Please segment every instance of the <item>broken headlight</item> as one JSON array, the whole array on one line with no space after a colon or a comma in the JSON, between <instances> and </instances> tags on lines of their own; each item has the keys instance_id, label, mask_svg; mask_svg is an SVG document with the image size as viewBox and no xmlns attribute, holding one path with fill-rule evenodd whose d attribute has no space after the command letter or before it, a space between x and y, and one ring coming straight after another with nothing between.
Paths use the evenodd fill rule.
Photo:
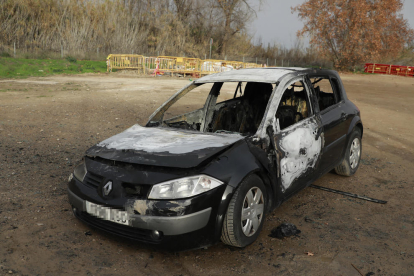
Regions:
<instances>
[{"instance_id":1,"label":"broken headlight","mask_svg":"<svg viewBox=\"0 0 414 276\"><path fill-rule=\"evenodd\" d=\"M190 197L206 192L219 186L223 184L223 182L205 175L197 175L199 176L188 177L169 181L154 185L151 190L149 195L149 199L175 199L186 198Z\"/></svg>"},{"instance_id":2,"label":"broken headlight","mask_svg":"<svg viewBox=\"0 0 414 276\"><path fill-rule=\"evenodd\" d=\"M83 182L85 176L87 172L86 166L84 161L83 160L82 164L78 165L74 170L74 175L79 181Z\"/></svg>"}]
</instances>

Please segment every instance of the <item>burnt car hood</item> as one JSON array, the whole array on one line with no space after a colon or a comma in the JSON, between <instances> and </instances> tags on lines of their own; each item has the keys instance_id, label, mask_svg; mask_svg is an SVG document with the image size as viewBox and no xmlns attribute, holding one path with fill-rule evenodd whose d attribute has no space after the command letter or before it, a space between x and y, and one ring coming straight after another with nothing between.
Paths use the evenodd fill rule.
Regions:
<instances>
[{"instance_id":1,"label":"burnt car hood","mask_svg":"<svg viewBox=\"0 0 414 276\"><path fill-rule=\"evenodd\" d=\"M203 133L196 131L156 127L143 127L137 124L122 132L105 140L86 151L86 156L96 157L100 157L105 159L137 164L167 167L188 168L195 167L244 138L244 137L238 134L221 134Z\"/></svg>"}]
</instances>

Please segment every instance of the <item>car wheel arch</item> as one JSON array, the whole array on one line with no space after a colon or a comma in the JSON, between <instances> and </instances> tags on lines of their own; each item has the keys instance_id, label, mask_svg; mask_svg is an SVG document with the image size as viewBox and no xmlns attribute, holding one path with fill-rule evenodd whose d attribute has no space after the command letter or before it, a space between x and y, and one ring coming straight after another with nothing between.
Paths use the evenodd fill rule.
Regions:
<instances>
[{"instance_id":1,"label":"car wheel arch","mask_svg":"<svg viewBox=\"0 0 414 276\"><path fill-rule=\"evenodd\" d=\"M335 172L340 175L346 176L350 176L354 174L358 169L360 164L361 158L362 146L361 139L362 137L361 128L356 125L349 137L345 151L344 157L341 163L335 168ZM350 155L350 150L353 155L358 157L353 159L354 165L352 165ZM354 149L352 146L355 140L356 145Z\"/></svg>"},{"instance_id":2,"label":"car wheel arch","mask_svg":"<svg viewBox=\"0 0 414 276\"><path fill-rule=\"evenodd\" d=\"M215 237L217 241L220 240L225 215L229 206L231 200L240 184L248 178L254 175L260 178L266 189L266 199L268 203L265 212L266 214L272 211L272 207L275 200L273 194L273 190L270 179L266 174L262 167L256 169L249 172L239 181L237 186L227 184L227 187L223 195L223 199L218 211L216 218Z\"/></svg>"},{"instance_id":3,"label":"car wheel arch","mask_svg":"<svg viewBox=\"0 0 414 276\"><path fill-rule=\"evenodd\" d=\"M363 134L363 127L361 119L359 116L355 116L352 120L348 128L347 135L349 138L349 135L353 132L355 127L356 127L360 128L361 132L361 138Z\"/></svg>"},{"instance_id":4,"label":"car wheel arch","mask_svg":"<svg viewBox=\"0 0 414 276\"><path fill-rule=\"evenodd\" d=\"M355 128L359 128L359 129L361 132L361 138L362 140L363 132L363 125L360 117L359 116L355 116L351 122L348 128L348 130L346 136L346 145L348 145L349 141L350 138L355 129ZM342 151L341 158L341 163L345 157L346 150L345 147L344 148Z\"/></svg>"},{"instance_id":5,"label":"car wheel arch","mask_svg":"<svg viewBox=\"0 0 414 276\"><path fill-rule=\"evenodd\" d=\"M265 207L263 215L265 216L269 211L269 199L271 198L268 191L269 187L267 187L264 180L260 175L259 171L253 171L246 175L236 188L234 188L229 201L225 209L225 212L223 216L220 216L221 220L216 227L216 234L220 234L218 237L225 243L234 246L241 247L245 247L243 246L232 244L225 240L229 240L228 238L224 240L223 241L223 237L227 237L227 235L223 235L223 233L227 233L229 232L224 232L225 222L229 222L227 218L230 211L231 215L230 224L233 225L229 228L225 228L232 232L235 226L233 221L234 215L236 218L235 211L237 208L233 207L238 205L234 202L240 202L237 197L240 197L240 191L246 188L246 184L251 185L255 188L260 187L258 188L266 191L262 191L264 196L264 201ZM260 233L260 229L263 227L264 219L260 225L259 229L256 234ZM234 230L234 234L238 231ZM243 195L243 191L241 194ZM216 217L219 218L219 216Z\"/></svg>"},{"instance_id":6,"label":"car wheel arch","mask_svg":"<svg viewBox=\"0 0 414 276\"><path fill-rule=\"evenodd\" d=\"M361 139L363 136L363 126L361 122L358 122L355 127L359 128L361 132Z\"/></svg>"}]
</instances>

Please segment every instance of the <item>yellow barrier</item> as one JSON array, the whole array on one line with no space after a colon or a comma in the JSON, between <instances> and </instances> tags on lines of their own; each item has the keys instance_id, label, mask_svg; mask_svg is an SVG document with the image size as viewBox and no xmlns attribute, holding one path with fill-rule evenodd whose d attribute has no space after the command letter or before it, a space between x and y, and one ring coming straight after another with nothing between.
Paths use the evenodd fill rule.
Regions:
<instances>
[{"instance_id":1,"label":"yellow barrier","mask_svg":"<svg viewBox=\"0 0 414 276\"><path fill-rule=\"evenodd\" d=\"M159 60L159 71L164 72L171 72L172 76L174 73L179 74L184 74L184 76L187 74L191 74L194 76L199 76L200 72L200 59L196 58L177 57L167 56L160 56L156 58ZM164 60L168 60L169 62L167 66L163 63Z\"/></svg>"},{"instance_id":2,"label":"yellow barrier","mask_svg":"<svg viewBox=\"0 0 414 276\"><path fill-rule=\"evenodd\" d=\"M185 74L188 73L199 76L198 75L200 74L200 68L201 60L197 58L184 58L180 59L177 59L177 69L181 71L181 72Z\"/></svg>"},{"instance_id":3,"label":"yellow barrier","mask_svg":"<svg viewBox=\"0 0 414 276\"><path fill-rule=\"evenodd\" d=\"M140 55L130 55L116 54L112 54L107 57L107 71L110 72L114 69L134 69L139 71L145 72L145 65L144 60L145 60L144 56Z\"/></svg>"},{"instance_id":4,"label":"yellow barrier","mask_svg":"<svg viewBox=\"0 0 414 276\"><path fill-rule=\"evenodd\" d=\"M242 68L259 68L263 66L255 63L245 63L237 61L217 60L211 59L203 60L196 58L177 57L169 56L147 57L140 55L112 55L112 54L107 57L107 70L109 73L113 69L135 69L142 73L162 74L168 72L173 76L175 74L184 74L182 75L190 74L196 77L203 75L211 74L228 71L241 69Z\"/></svg>"},{"instance_id":5,"label":"yellow barrier","mask_svg":"<svg viewBox=\"0 0 414 276\"><path fill-rule=\"evenodd\" d=\"M171 58L163 57L145 57L145 63L147 71L147 73L152 73L156 71L157 70L160 72L174 72L176 67L176 63L175 59ZM158 64L158 69L157 67Z\"/></svg>"}]
</instances>

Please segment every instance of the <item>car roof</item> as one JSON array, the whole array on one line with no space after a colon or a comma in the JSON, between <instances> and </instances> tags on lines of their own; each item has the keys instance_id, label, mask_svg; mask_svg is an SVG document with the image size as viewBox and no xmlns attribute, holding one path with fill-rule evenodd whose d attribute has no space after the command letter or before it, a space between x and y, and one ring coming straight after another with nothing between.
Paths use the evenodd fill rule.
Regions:
<instances>
[{"instance_id":1,"label":"car roof","mask_svg":"<svg viewBox=\"0 0 414 276\"><path fill-rule=\"evenodd\" d=\"M275 83L284 76L290 73L301 71L309 70L309 68L283 67L275 67L273 68L255 68L243 69L228 71L220 73L213 74L205 76L195 81L195 83L225 82L236 82L240 81L255 82L260 82Z\"/></svg>"}]
</instances>

